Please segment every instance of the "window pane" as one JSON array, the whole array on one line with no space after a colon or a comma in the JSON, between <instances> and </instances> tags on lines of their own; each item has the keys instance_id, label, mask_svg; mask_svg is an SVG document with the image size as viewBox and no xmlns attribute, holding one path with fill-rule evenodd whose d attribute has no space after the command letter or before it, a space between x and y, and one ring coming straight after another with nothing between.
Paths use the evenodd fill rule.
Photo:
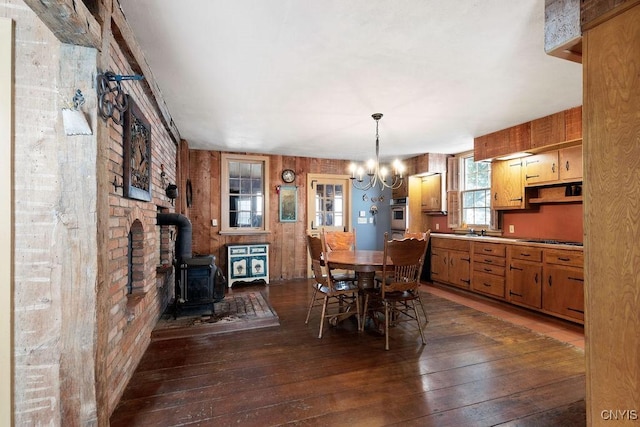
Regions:
<instances>
[{"instance_id":1,"label":"window pane","mask_svg":"<svg viewBox=\"0 0 640 427\"><path fill-rule=\"evenodd\" d=\"M490 163L486 162L474 162L472 155L463 159L464 171L463 190L461 199L462 205L462 220L465 225L486 226L490 223L490 168Z\"/></svg>"},{"instance_id":2,"label":"window pane","mask_svg":"<svg viewBox=\"0 0 640 427\"><path fill-rule=\"evenodd\" d=\"M229 210L228 215L228 227L235 228L264 228L264 178L263 174L264 170L263 161L252 159L245 161L234 159L228 159L227 163L228 171Z\"/></svg>"}]
</instances>

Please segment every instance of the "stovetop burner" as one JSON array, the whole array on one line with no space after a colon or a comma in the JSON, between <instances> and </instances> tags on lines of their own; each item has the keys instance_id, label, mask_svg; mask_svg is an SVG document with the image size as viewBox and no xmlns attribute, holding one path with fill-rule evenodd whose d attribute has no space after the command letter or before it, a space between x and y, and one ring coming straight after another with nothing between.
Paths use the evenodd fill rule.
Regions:
<instances>
[{"instance_id":1,"label":"stovetop burner","mask_svg":"<svg viewBox=\"0 0 640 427\"><path fill-rule=\"evenodd\" d=\"M582 242L568 241L557 240L551 239L522 239L521 242L534 243L540 243L558 245L584 246Z\"/></svg>"}]
</instances>

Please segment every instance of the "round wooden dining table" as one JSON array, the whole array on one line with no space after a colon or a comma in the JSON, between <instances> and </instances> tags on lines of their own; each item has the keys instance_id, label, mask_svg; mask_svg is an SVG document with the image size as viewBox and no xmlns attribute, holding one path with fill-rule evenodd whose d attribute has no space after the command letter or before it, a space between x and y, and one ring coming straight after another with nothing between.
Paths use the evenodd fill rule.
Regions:
<instances>
[{"instance_id":1,"label":"round wooden dining table","mask_svg":"<svg viewBox=\"0 0 640 427\"><path fill-rule=\"evenodd\" d=\"M326 262L331 269L343 269L355 271L358 281L358 285L361 289L374 287L374 281L375 271L382 271L384 252L377 250L361 250L345 251L334 251L326 252ZM389 260L388 265L391 265Z\"/></svg>"}]
</instances>

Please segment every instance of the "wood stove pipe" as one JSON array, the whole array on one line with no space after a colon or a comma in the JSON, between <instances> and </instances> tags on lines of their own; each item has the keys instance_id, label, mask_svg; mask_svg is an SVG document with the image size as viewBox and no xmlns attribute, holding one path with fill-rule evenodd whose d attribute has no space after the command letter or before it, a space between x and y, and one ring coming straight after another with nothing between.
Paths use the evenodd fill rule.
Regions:
<instances>
[{"instance_id":1,"label":"wood stove pipe","mask_svg":"<svg viewBox=\"0 0 640 427\"><path fill-rule=\"evenodd\" d=\"M179 264L187 259L192 258L192 225L189 219L183 215L175 213L157 213L157 224L161 226L166 225L173 225L178 227L178 234L176 242L176 257Z\"/></svg>"}]
</instances>

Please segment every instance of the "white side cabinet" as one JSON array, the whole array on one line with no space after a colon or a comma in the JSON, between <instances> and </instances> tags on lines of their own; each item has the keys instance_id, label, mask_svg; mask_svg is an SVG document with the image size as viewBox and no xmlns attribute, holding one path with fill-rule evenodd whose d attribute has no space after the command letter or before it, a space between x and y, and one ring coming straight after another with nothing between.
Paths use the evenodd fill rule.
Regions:
<instances>
[{"instance_id":1,"label":"white side cabinet","mask_svg":"<svg viewBox=\"0 0 640 427\"><path fill-rule=\"evenodd\" d=\"M267 284L269 283L269 243L253 243L249 244L227 244L227 268L228 272L227 276L229 289L235 282L247 282L262 281Z\"/></svg>"}]
</instances>

